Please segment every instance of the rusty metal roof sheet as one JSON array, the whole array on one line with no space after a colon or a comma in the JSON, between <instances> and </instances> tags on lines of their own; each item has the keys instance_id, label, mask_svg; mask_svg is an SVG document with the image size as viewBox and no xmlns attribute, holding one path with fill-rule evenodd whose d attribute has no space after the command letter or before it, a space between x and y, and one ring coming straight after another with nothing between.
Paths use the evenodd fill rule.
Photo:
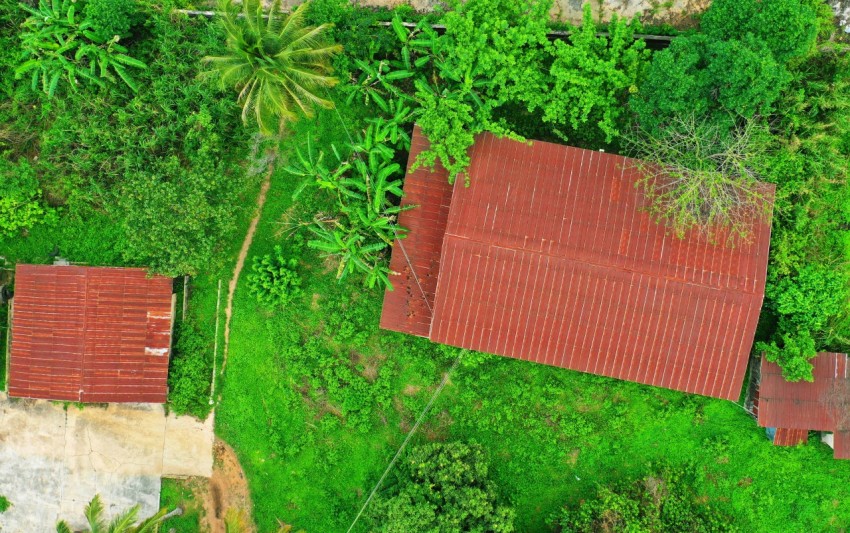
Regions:
<instances>
[{"instance_id":1,"label":"rusty metal roof sheet","mask_svg":"<svg viewBox=\"0 0 850 533\"><path fill-rule=\"evenodd\" d=\"M825 431L834 431L838 429L850 429L850 367L847 354L831 353L821 353L812 359L814 382L788 382L783 378L781 369L777 364L761 359L760 403L758 417L759 425L766 427L775 427Z\"/></svg>"},{"instance_id":2,"label":"rusty metal roof sheet","mask_svg":"<svg viewBox=\"0 0 850 533\"><path fill-rule=\"evenodd\" d=\"M171 344L172 310L172 281L162 276L148 277L144 269L38 265L17 265L11 333L9 391L10 396L86 402L165 402L167 398L167 376Z\"/></svg>"},{"instance_id":3,"label":"rusty metal roof sheet","mask_svg":"<svg viewBox=\"0 0 850 533\"><path fill-rule=\"evenodd\" d=\"M383 328L427 337L430 329L436 288L440 265L440 255L451 203L452 187L448 182L445 168L438 165L433 173L426 166L411 171L412 166L420 153L428 147L427 140L415 126L407 168L408 172L404 187L403 207L416 206L411 210L404 211L400 214L398 224L409 231L407 237L395 242L389 269L395 273L392 280L394 290L386 292L380 324Z\"/></svg>"},{"instance_id":4,"label":"rusty metal roof sheet","mask_svg":"<svg viewBox=\"0 0 850 533\"><path fill-rule=\"evenodd\" d=\"M774 437L773 444L779 446L795 446L799 444L804 443L808 440L808 430L804 429L778 428L777 429Z\"/></svg>"},{"instance_id":5,"label":"rusty metal roof sheet","mask_svg":"<svg viewBox=\"0 0 850 533\"><path fill-rule=\"evenodd\" d=\"M638 175L633 163L625 157L541 142L527 144L483 134L471 150L470 187L455 184L439 260L440 264L429 337L433 341L647 384L728 399L738 398L763 297L770 228L768 220L755 220L752 241L732 247L715 244L696 234L677 239L652 221L644 209L647 201L635 185ZM382 323L386 328L398 306L389 306L390 293L386 295ZM422 174L411 173L404 188L421 186ZM389 329L421 334L403 325ZM408 228L420 209L408 212ZM423 299L414 288L408 299Z\"/></svg>"}]
</instances>

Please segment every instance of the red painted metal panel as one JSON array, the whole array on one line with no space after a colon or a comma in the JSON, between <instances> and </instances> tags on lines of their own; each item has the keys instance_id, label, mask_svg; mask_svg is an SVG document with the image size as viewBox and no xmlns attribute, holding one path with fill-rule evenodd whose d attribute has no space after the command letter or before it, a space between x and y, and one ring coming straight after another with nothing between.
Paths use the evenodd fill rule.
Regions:
<instances>
[{"instance_id":1,"label":"red painted metal panel","mask_svg":"<svg viewBox=\"0 0 850 533\"><path fill-rule=\"evenodd\" d=\"M435 291L439 272L442 242L452 197L452 187L448 182L448 172L439 164L432 173L426 166L410 171L417 158L430 145L415 126L408 163L408 172L405 182L402 206L416 206L400 214L398 225L408 230L407 238L395 240L390 265L391 274L390 279L394 289L385 293L380 324L382 328L420 336L427 336L430 328Z\"/></svg>"},{"instance_id":2,"label":"red painted metal panel","mask_svg":"<svg viewBox=\"0 0 850 533\"><path fill-rule=\"evenodd\" d=\"M458 184L443 207L446 218L444 236L436 224L427 225L423 237L441 244L441 252L427 251L440 265L432 302L433 316L418 322L414 331L388 325L387 311L402 309L421 297L415 293L387 293L381 326L426 335L437 342L715 397L737 399L762 302L770 232L769 220L755 220L752 241L731 247L711 242L696 233L679 240L653 221L645 211L647 201L635 184L639 176L634 161L619 156L541 142L523 143L481 134L471 151L470 188ZM404 188L416 194L422 175L411 173ZM408 254L416 251L412 221L410 238L405 241ZM415 130L415 152L428 144ZM403 259L396 248L393 254L393 265Z\"/></svg>"},{"instance_id":3,"label":"red painted metal panel","mask_svg":"<svg viewBox=\"0 0 850 533\"><path fill-rule=\"evenodd\" d=\"M795 446L808 441L808 430L804 429L777 428L774 439L773 444L779 446Z\"/></svg>"},{"instance_id":4,"label":"red painted metal panel","mask_svg":"<svg viewBox=\"0 0 850 533\"><path fill-rule=\"evenodd\" d=\"M850 430L842 430L834 432L834 457L837 459L850 459Z\"/></svg>"},{"instance_id":5,"label":"red painted metal panel","mask_svg":"<svg viewBox=\"0 0 850 533\"><path fill-rule=\"evenodd\" d=\"M758 421L762 427L785 427L804 428L808 430L831 431L850 429L850 414L847 410L850 403L850 371L847 354L822 353L812 359L814 382L787 382L782 376L781 370L778 366L763 359L761 365L761 373Z\"/></svg>"},{"instance_id":6,"label":"red painted metal panel","mask_svg":"<svg viewBox=\"0 0 850 533\"><path fill-rule=\"evenodd\" d=\"M165 402L167 397L167 374L171 343L172 303L172 281L162 276L148 277L144 269L105 268L39 265L18 265L16 272L16 287L12 325L9 390L11 396L87 402Z\"/></svg>"}]
</instances>

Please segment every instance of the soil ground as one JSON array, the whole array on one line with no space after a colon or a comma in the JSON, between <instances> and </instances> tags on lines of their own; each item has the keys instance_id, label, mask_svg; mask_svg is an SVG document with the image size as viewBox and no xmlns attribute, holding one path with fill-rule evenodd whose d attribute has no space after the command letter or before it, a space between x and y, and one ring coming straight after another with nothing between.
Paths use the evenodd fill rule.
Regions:
<instances>
[{"instance_id":1,"label":"soil ground","mask_svg":"<svg viewBox=\"0 0 850 533\"><path fill-rule=\"evenodd\" d=\"M245 533L256 533L256 528L250 518L252 514L252 505L247 480L236 455L232 448L222 440L216 439L214 446L213 474L207 482L196 485L198 492L195 498L203 503L204 514L201 521L201 531L207 531L211 533L225 533L225 518L229 516L240 516L243 528L238 530Z\"/></svg>"}]
</instances>

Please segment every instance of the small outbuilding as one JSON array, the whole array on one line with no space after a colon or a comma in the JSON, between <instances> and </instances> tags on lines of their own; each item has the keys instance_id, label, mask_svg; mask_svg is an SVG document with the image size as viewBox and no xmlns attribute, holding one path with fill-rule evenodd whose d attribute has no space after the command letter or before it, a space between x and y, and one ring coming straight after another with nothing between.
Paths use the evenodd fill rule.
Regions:
<instances>
[{"instance_id":1,"label":"small outbuilding","mask_svg":"<svg viewBox=\"0 0 850 533\"><path fill-rule=\"evenodd\" d=\"M821 353L812 359L814 382L788 382L783 378L781 367L762 358L758 396L758 425L775 430L773 441L775 445L792 446L808 441L809 430L832 433L823 440L833 447L835 458L850 459L850 364L847 354L831 353Z\"/></svg>"},{"instance_id":2,"label":"small outbuilding","mask_svg":"<svg viewBox=\"0 0 850 533\"><path fill-rule=\"evenodd\" d=\"M167 382L174 312L172 279L161 276L149 276L144 269L21 264L16 267L15 295L12 300L8 379L9 396L55 400L99 403L124 402L164 403L167 399Z\"/></svg>"}]
</instances>

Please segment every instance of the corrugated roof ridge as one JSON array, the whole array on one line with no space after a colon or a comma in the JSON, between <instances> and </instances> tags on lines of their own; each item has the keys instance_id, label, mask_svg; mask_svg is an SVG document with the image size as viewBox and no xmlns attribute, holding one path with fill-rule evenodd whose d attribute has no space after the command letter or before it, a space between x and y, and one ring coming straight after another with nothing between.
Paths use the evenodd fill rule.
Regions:
<instances>
[{"instance_id":1,"label":"corrugated roof ridge","mask_svg":"<svg viewBox=\"0 0 850 533\"><path fill-rule=\"evenodd\" d=\"M636 269L632 269L625 267L555 254L548 252L521 247L504 246L458 234L452 233L447 230L446 235L456 238L500 249L526 253L554 258L601 268L649 277L655 279L679 283L683 285L687 285L705 288L722 292L741 293L753 296L759 296L758 291L750 291L747 289L734 289L727 287L720 287L716 286L663 275L654 274ZM438 278L438 283L437 287L439 287L439 279L442 274L442 268ZM441 247L441 258L445 250ZM443 239L443 248L447 240ZM763 294L760 299L763 301Z\"/></svg>"}]
</instances>

